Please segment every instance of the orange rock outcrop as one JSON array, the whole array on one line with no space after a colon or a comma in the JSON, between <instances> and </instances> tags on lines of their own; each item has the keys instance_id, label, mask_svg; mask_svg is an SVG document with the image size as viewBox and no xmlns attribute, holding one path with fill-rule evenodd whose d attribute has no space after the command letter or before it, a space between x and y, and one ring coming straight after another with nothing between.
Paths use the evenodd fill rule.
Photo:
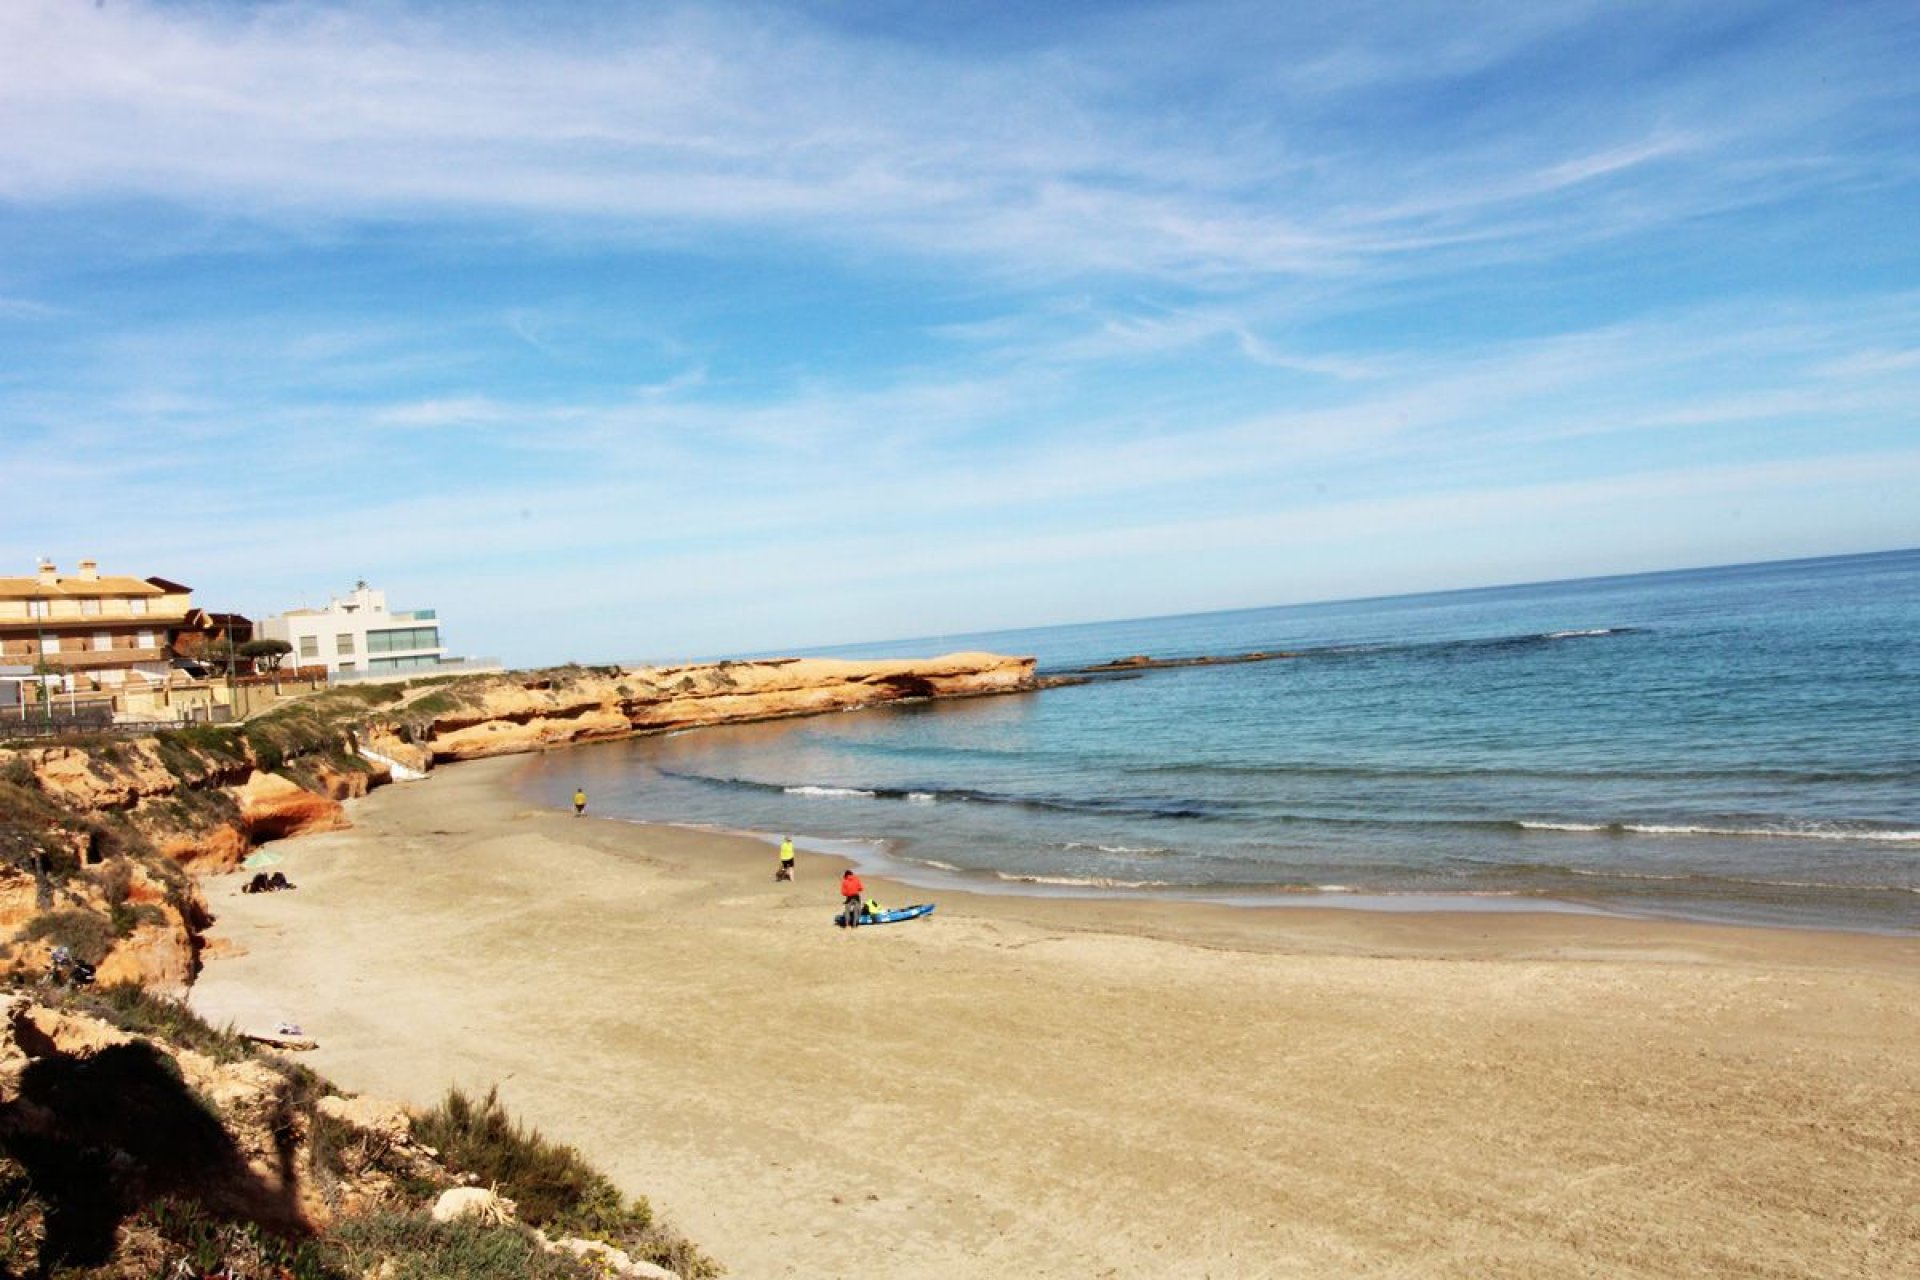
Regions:
<instances>
[{"instance_id":1,"label":"orange rock outcrop","mask_svg":"<svg viewBox=\"0 0 1920 1280\"><path fill-rule=\"evenodd\" d=\"M908 700L978 696L1028 691L1035 687L1033 659L976 653L959 653L931 659L875 661L780 659L659 668L587 668L533 678L510 675L462 686L460 706L426 715L412 739L436 761L463 760L678 729L842 711Z\"/></svg>"},{"instance_id":2,"label":"orange rock outcrop","mask_svg":"<svg viewBox=\"0 0 1920 1280\"><path fill-rule=\"evenodd\" d=\"M0 764L30 770L34 788L70 813L119 815L166 857L196 873L231 871L260 843L350 825L341 802L406 771L424 772L434 764L703 726L845 711L893 702L1022 692L1036 688L1033 659L963 652L932 659L884 661L776 659L655 668L570 668L535 675L511 674L427 688L348 734L347 741L368 753L359 759L316 750L293 769L306 784L261 769L244 739L204 740L128 739L81 747L64 745L0 750ZM182 989L192 979L207 908L195 890L173 893L139 870L125 901L151 907L117 937L98 969L99 982L127 980L165 989ZM46 905L47 888L21 866L0 866L0 922L15 937ZM82 867L97 867L115 853L108 825L89 820L43 834ZM110 907L100 884L84 876L66 882L64 906L106 913ZM45 967L46 943L17 950L12 964L30 971Z\"/></svg>"}]
</instances>

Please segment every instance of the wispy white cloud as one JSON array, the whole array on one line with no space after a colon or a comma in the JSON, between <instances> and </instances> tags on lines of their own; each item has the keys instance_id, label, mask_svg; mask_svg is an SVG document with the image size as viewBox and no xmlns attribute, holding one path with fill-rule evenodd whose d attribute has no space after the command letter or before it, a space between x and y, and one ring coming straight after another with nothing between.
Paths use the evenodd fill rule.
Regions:
<instances>
[{"instance_id":1,"label":"wispy white cloud","mask_svg":"<svg viewBox=\"0 0 1920 1280\"><path fill-rule=\"evenodd\" d=\"M1636 219L1681 218L1752 189L1748 128L1784 129L1778 115L1743 121L1741 105L1697 102L1689 83L1553 136L1527 132L1524 118L1421 158L1395 143L1358 165L1285 116L1222 133L1211 111L1183 129L1155 111L1153 74L1115 78L1127 44L1166 36L1162 23L1107 23L1099 74L1086 53L1054 48L966 61L931 50L852 39L769 8L747 23L694 7L648 7L574 42L474 11L309 4L193 7L17 0L0 12L1 189L18 201L125 194L261 215L420 216L426 211L618 219L625 233L667 237L688 224L772 228L841 244L870 235L924 253L969 253L1031 268L1170 273L1217 281L1238 272L1320 275L1449 245L1522 245L1603 232L1616 209L1561 202L1567 191L1608 184L1633 190ZM1274 109L1340 113L1354 95L1482 72L1584 21L1583 8L1517 6L1486 15L1361 13L1350 27L1286 22L1277 83L1295 85ZM1209 43L1175 42L1190 75L1237 63L1224 26L1247 15L1229 6L1195 25ZM1673 161L1690 162L1686 182L1673 181ZM1440 34L1413 47L1409 30ZM1553 219L1526 216L1543 199Z\"/></svg>"},{"instance_id":2,"label":"wispy white cloud","mask_svg":"<svg viewBox=\"0 0 1920 1280\"><path fill-rule=\"evenodd\" d=\"M556 12L505 4L10 2L0 15L0 413L8 447L0 547L43 540L195 580L257 610L366 576L513 635L528 659L541 638L498 602L502 580L556 610L593 583L612 612L578 657L650 648L638 632L745 649L757 607L813 641L948 626L1222 605L1436 582L1450 555L1497 575L1565 555L1568 572L1639 566L1721 536L1685 511L1767 510L1779 550L1918 526L1883 499L1911 477L1920 330L1907 231L1884 215L1919 178L1907 139L1920 111L1893 6L1732 17L1705 7L1404 3L1284 11L1250 1L1037 12L998 38L937 43L852 29L834 9L655 5ZM1600 521L1609 503L1658 509L1576 549L1557 533L1570 512ZM1827 231L1865 200L1880 239ZM76 517L75 492L113 493Z\"/></svg>"}]
</instances>

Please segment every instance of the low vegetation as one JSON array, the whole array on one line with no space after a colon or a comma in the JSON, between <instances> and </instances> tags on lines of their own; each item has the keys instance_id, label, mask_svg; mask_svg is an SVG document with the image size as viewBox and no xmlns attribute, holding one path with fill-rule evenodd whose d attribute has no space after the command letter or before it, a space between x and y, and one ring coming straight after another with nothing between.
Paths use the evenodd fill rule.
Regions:
<instances>
[{"instance_id":1,"label":"low vegetation","mask_svg":"<svg viewBox=\"0 0 1920 1280\"><path fill-rule=\"evenodd\" d=\"M414 1137L437 1150L449 1169L493 1187L516 1204L521 1219L552 1234L597 1239L689 1278L718 1275L718 1270L686 1242L657 1224L645 1199L628 1202L605 1176L590 1166L573 1147L553 1143L511 1119L493 1089L477 1102L455 1088L431 1111L415 1119Z\"/></svg>"},{"instance_id":2,"label":"low vegetation","mask_svg":"<svg viewBox=\"0 0 1920 1280\"><path fill-rule=\"evenodd\" d=\"M311 1072L136 985L66 988L47 969L50 948L94 966L144 925L166 919L161 897L196 931L208 922L190 876L158 845L239 821L239 807L226 789L260 768L315 790L370 765L358 753L361 727L376 716L418 733L433 716L478 702L484 680L432 678L429 692L401 684L352 686L290 704L239 725L192 725L156 734L150 744L86 733L36 743L82 752L104 807L77 809L43 787L30 754L0 749L0 877L33 902L33 914L0 945L0 979L68 1012L99 1019L140 1039L95 1050L39 1053L0 1095L0 1277L257 1277L275 1280L358 1280L362 1276L581 1280L606 1276L605 1267L549 1251L541 1237L593 1239L692 1280L718 1276L722 1268L655 1219L645 1199L630 1201L576 1152L514 1122L492 1091L477 1101L455 1092L416 1122L416 1140L375 1136L319 1109L332 1087ZM201 1057L267 1079L271 1097L240 1117L188 1087L181 1062L188 1051ZM517 1220L500 1225L434 1223L427 1210L443 1189L474 1183L495 1187L518 1206ZM280 1152L281 1177L268 1188L251 1163L262 1149ZM284 1188L296 1185L324 1205L322 1232ZM176 783L154 794L155 760Z\"/></svg>"},{"instance_id":3,"label":"low vegetation","mask_svg":"<svg viewBox=\"0 0 1920 1280\"><path fill-rule=\"evenodd\" d=\"M17 1101L0 1103L0 1274L9 1277L257 1277L275 1280L354 1280L372 1274L398 1280L600 1280L603 1268L548 1249L535 1228L553 1240L570 1234L599 1240L693 1280L719 1276L721 1268L653 1221L644 1201L629 1203L576 1153L514 1123L491 1092L477 1103L455 1092L415 1124L416 1141L396 1141L330 1117L318 1104L333 1090L315 1074L197 1017L182 1004L128 985L102 990L51 990L39 998L66 1013L94 1017L142 1039L73 1056L42 1053L23 1072ZM189 1088L176 1057L187 1049L220 1063L250 1063L255 1081L265 1067L265 1094L219 1105ZM519 1221L436 1223L427 1211L442 1190L478 1180L520 1204ZM283 1190L261 1182L241 1153L249 1143L279 1149L285 1181L304 1186L327 1206L327 1226L316 1230ZM446 1145L437 1160L426 1145L433 1138Z\"/></svg>"}]
</instances>

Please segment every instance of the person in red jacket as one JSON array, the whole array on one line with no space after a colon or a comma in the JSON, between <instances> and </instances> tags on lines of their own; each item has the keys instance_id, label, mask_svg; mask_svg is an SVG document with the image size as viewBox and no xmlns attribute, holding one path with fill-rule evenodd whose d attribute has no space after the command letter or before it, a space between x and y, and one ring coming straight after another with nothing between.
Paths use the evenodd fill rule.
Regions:
<instances>
[{"instance_id":1,"label":"person in red jacket","mask_svg":"<svg viewBox=\"0 0 1920 1280\"><path fill-rule=\"evenodd\" d=\"M854 926L858 924L864 895L864 884L851 868L842 875L841 890L843 897L843 910L840 921L843 926Z\"/></svg>"}]
</instances>

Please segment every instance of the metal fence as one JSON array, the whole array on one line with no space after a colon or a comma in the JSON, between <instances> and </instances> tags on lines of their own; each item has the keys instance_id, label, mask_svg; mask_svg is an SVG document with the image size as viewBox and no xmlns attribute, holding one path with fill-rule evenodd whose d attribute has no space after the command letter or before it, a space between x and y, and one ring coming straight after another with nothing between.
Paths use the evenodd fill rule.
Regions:
<instances>
[{"instance_id":1,"label":"metal fence","mask_svg":"<svg viewBox=\"0 0 1920 1280\"><path fill-rule=\"evenodd\" d=\"M115 721L111 706L71 709L54 709L50 715L45 708L25 707L0 707L0 739L31 739L78 735L146 736L160 731L180 729L193 724L224 723L232 720L230 708L216 705L194 715L168 720Z\"/></svg>"}]
</instances>

